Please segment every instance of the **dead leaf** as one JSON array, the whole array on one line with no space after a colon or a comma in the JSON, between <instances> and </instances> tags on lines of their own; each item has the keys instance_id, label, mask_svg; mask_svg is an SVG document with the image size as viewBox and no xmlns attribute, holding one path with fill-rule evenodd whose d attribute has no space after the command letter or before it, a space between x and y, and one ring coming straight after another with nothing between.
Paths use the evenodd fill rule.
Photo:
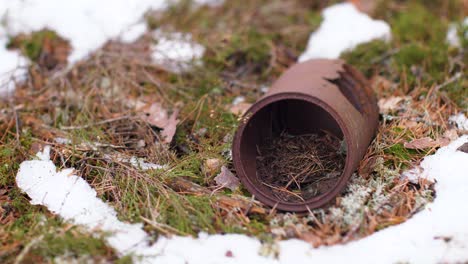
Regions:
<instances>
[{"instance_id":1,"label":"dead leaf","mask_svg":"<svg viewBox=\"0 0 468 264\"><path fill-rule=\"evenodd\" d=\"M217 184L226 188L228 188L233 191L239 187L240 183L239 179L225 166L221 166L221 171L214 179L216 183Z\"/></svg>"},{"instance_id":2,"label":"dead leaf","mask_svg":"<svg viewBox=\"0 0 468 264\"><path fill-rule=\"evenodd\" d=\"M416 121L405 119L403 119L399 125L400 127L407 128L413 128L417 127L420 123L419 123Z\"/></svg>"},{"instance_id":3,"label":"dead leaf","mask_svg":"<svg viewBox=\"0 0 468 264\"><path fill-rule=\"evenodd\" d=\"M460 152L468 153L468 143L464 143L463 145L458 148L457 147L457 151L462 151Z\"/></svg>"},{"instance_id":4,"label":"dead leaf","mask_svg":"<svg viewBox=\"0 0 468 264\"><path fill-rule=\"evenodd\" d=\"M235 105L234 105L229 109L231 113L235 114L236 115L241 115L245 114L245 113L252 105L253 104L242 102Z\"/></svg>"},{"instance_id":5,"label":"dead leaf","mask_svg":"<svg viewBox=\"0 0 468 264\"><path fill-rule=\"evenodd\" d=\"M443 147L449 145L450 143L458 138L458 134L456 129L452 129L445 131L445 132L442 137L439 138L435 140L429 137L426 137L418 139L413 140L409 142L404 143L404 147L410 149L423 149L437 147Z\"/></svg>"},{"instance_id":6,"label":"dead leaf","mask_svg":"<svg viewBox=\"0 0 468 264\"><path fill-rule=\"evenodd\" d=\"M323 244L322 238L311 232L306 232L308 233L301 234L300 238L310 244L312 247L316 248Z\"/></svg>"},{"instance_id":7,"label":"dead leaf","mask_svg":"<svg viewBox=\"0 0 468 264\"><path fill-rule=\"evenodd\" d=\"M153 104L148 104L142 107L137 108L137 111L141 112L140 118L151 125L155 126L162 129L161 134L164 143L170 143L175 135L177 124L180 122L177 118L179 111L175 110L170 116L168 112L160 103L151 103Z\"/></svg>"},{"instance_id":8,"label":"dead leaf","mask_svg":"<svg viewBox=\"0 0 468 264\"><path fill-rule=\"evenodd\" d=\"M226 251L225 255L226 257L230 257L230 258L234 257L233 252L231 250L227 250L229 251Z\"/></svg>"},{"instance_id":9,"label":"dead leaf","mask_svg":"<svg viewBox=\"0 0 468 264\"><path fill-rule=\"evenodd\" d=\"M440 146L440 142L438 141L436 141L429 137L423 137L425 138L415 139L410 142L406 142L404 143L404 147L410 149L423 149L436 147Z\"/></svg>"},{"instance_id":10,"label":"dead leaf","mask_svg":"<svg viewBox=\"0 0 468 264\"><path fill-rule=\"evenodd\" d=\"M387 98L382 98L378 101L378 105L381 113L386 113L390 111L397 110L399 107L400 102L401 102L404 100L408 99L408 97L394 96Z\"/></svg>"},{"instance_id":11,"label":"dead leaf","mask_svg":"<svg viewBox=\"0 0 468 264\"><path fill-rule=\"evenodd\" d=\"M139 107L141 108L136 110L142 112L141 117L143 120L152 125L160 128L164 128L169 122L169 116L167 110L159 103L151 103L153 104L148 104L143 107Z\"/></svg>"},{"instance_id":12,"label":"dead leaf","mask_svg":"<svg viewBox=\"0 0 468 264\"><path fill-rule=\"evenodd\" d=\"M381 76L377 75L373 77L372 77L370 81L370 83L374 90L379 91L388 91L397 85L395 83Z\"/></svg>"},{"instance_id":13,"label":"dead leaf","mask_svg":"<svg viewBox=\"0 0 468 264\"><path fill-rule=\"evenodd\" d=\"M168 122L161 132L161 136L163 137L163 141L166 143L170 143L172 140L176 132L177 124L178 124L180 120L178 118L177 120L178 112L180 111L177 110L173 112L168 120Z\"/></svg>"},{"instance_id":14,"label":"dead leaf","mask_svg":"<svg viewBox=\"0 0 468 264\"><path fill-rule=\"evenodd\" d=\"M454 140L458 139L458 134L456 129L450 129L446 131L445 131L443 135L443 137L449 139L450 141L454 141Z\"/></svg>"},{"instance_id":15,"label":"dead leaf","mask_svg":"<svg viewBox=\"0 0 468 264\"><path fill-rule=\"evenodd\" d=\"M439 147L443 147L449 145L451 141L449 138L444 137L442 138L437 140L438 144L439 142Z\"/></svg>"}]
</instances>

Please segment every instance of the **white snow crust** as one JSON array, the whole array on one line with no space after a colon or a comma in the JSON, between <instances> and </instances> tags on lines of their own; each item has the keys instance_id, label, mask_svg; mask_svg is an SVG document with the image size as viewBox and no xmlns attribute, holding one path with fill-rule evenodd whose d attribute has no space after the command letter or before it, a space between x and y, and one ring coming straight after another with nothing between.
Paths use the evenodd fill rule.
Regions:
<instances>
[{"instance_id":1,"label":"white snow crust","mask_svg":"<svg viewBox=\"0 0 468 264\"><path fill-rule=\"evenodd\" d=\"M310 59L319 58L327 58L334 59L339 57L342 52L352 49L358 45L364 43L377 39L382 39L387 41L391 39L391 31L390 27L386 22L379 20L374 20L366 14L361 12L351 3L339 3L326 8L322 11L323 21L319 28L314 32L310 36L307 47L303 54L299 58L299 63Z\"/></svg>"}]
</instances>

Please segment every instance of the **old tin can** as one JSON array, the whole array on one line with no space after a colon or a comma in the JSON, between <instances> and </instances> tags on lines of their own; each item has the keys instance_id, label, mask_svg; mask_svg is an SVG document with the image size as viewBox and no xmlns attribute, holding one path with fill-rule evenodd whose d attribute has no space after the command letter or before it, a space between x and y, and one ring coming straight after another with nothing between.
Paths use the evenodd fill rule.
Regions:
<instances>
[{"instance_id":1,"label":"old tin can","mask_svg":"<svg viewBox=\"0 0 468 264\"><path fill-rule=\"evenodd\" d=\"M296 64L289 69L275 82L267 93L254 104L245 114L235 134L232 148L234 165L238 176L246 188L261 202L282 211L303 212L323 206L331 201L344 189L352 174L357 168L376 132L378 125L378 107L372 90L364 76L354 68L339 60L318 59ZM339 178L334 186L322 194L300 202L293 202L283 201L274 196L270 188L258 181L256 164L257 150L258 143L265 138L271 137L283 130L296 135L326 131L344 140L347 150L344 168Z\"/></svg>"}]
</instances>

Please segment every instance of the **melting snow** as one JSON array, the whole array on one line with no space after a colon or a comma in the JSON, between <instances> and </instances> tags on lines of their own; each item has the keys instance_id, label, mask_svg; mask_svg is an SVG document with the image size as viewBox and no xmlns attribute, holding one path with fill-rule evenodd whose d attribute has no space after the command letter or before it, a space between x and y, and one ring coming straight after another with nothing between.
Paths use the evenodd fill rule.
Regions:
<instances>
[{"instance_id":1,"label":"melting snow","mask_svg":"<svg viewBox=\"0 0 468 264\"><path fill-rule=\"evenodd\" d=\"M0 5L0 14L4 16L7 26L8 33L11 35L40 30L44 28L53 29L61 36L69 40L73 48L69 61L72 63L83 58L91 52L100 47L109 39L115 38L132 25L138 22L142 17L144 13L150 9L162 9L167 7L167 0L141 0L137 1L117 0L102 0L98 1L90 0L76 0L72 1L54 0L9 0L3 1Z\"/></svg>"},{"instance_id":2,"label":"melting snow","mask_svg":"<svg viewBox=\"0 0 468 264\"><path fill-rule=\"evenodd\" d=\"M9 37L21 33L28 33L46 28L54 30L61 36L70 41L72 52L68 59L71 64L86 57L90 53L101 47L107 40L119 38L124 42L133 42L147 31L146 23L142 21L144 13L150 10L163 10L179 0L140 0L136 1L120 0L16 0L0 1L0 17L2 21L0 25L0 97L11 91L16 87L14 80L19 81L26 72L24 68L28 61L17 52L7 50L6 46ZM188 62L201 57L204 51L204 47L192 42L189 34L175 33L161 38L154 48L153 58L158 63L168 63L167 68L176 72L188 71ZM195 0L194 5L204 5L215 6L223 4L223 0Z\"/></svg>"},{"instance_id":3,"label":"melting snow","mask_svg":"<svg viewBox=\"0 0 468 264\"><path fill-rule=\"evenodd\" d=\"M243 96L238 96L234 98L232 104L232 105L236 106L234 105L239 105L241 103L245 102L245 97Z\"/></svg>"},{"instance_id":4,"label":"melting snow","mask_svg":"<svg viewBox=\"0 0 468 264\"><path fill-rule=\"evenodd\" d=\"M468 131L468 118L463 113L459 113L459 114L452 116L449 119L449 121L453 122L457 127L459 130L463 130Z\"/></svg>"},{"instance_id":5,"label":"melting snow","mask_svg":"<svg viewBox=\"0 0 468 264\"><path fill-rule=\"evenodd\" d=\"M194 3L198 5L205 5L213 7L221 6L224 2L224 0L194 0Z\"/></svg>"},{"instance_id":6,"label":"melting snow","mask_svg":"<svg viewBox=\"0 0 468 264\"><path fill-rule=\"evenodd\" d=\"M374 20L364 13L361 13L352 3L341 3L330 6L322 11L323 21L318 30L312 33L309 39L307 48L299 58L299 62L315 58L338 58L342 52L353 48L362 43L368 42L375 39L382 39L388 41L391 37L391 31L389 26L386 22L379 20Z\"/></svg>"},{"instance_id":7,"label":"melting snow","mask_svg":"<svg viewBox=\"0 0 468 264\"><path fill-rule=\"evenodd\" d=\"M18 187L28 194L31 199L31 204L43 205L47 207L50 211L59 215L66 220L78 225L82 225L86 227L90 230L99 230L111 234L105 237L108 244L117 251L118 254L122 256L129 254L148 257L152 254L155 254L156 250L146 251L150 248L148 235L142 230L142 224L132 224L124 223L118 220L116 211L111 207L96 197L96 191L90 187L88 183L80 177L76 176L73 169L66 169L58 171L50 159L50 147L46 147L44 151L37 154L37 160L24 161L21 165L16 180Z\"/></svg>"},{"instance_id":8,"label":"melting snow","mask_svg":"<svg viewBox=\"0 0 468 264\"><path fill-rule=\"evenodd\" d=\"M452 46L456 47L460 47L461 45L459 37L459 34L457 26L455 23L451 23L453 24L450 24L447 32L446 39L447 43ZM463 22L463 26L467 26L468 28L468 17L466 17ZM466 37L468 40L468 31L465 35L465 39Z\"/></svg>"},{"instance_id":9,"label":"melting snow","mask_svg":"<svg viewBox=\"0 0 468 264\"><path fill-rule=\"evenodd\" d=\"M128 27L120 36L120 40L125 43L131 43L135 41L140 37L146 32L148 31L148 28L146 22L142 21L144 22L139 22Z\"/></svg>"},{"instance_id":10,"label":"melting snow","mask_svg":"<svg viewBox=\"0 0 468 264\"><path fill-rule=\"evenodd\" d=\"M191 35L187 33L173 32L172 33L156 30L153 35L157 42L152 49L152 58L155 63L159 64L168 70L175 73L179 73L187 71L194 63L199 65L201 61L198 61L203 55L205 51L205 47L193 41Z\"/></svg>"},{"instance_id":11,"label":"melting snow","mask_svg":"<svg viewBox=\"0 0 468 264\"><path fill-rule=\"evenodd\" d=\"M44 151L37 154L38 160L32 160L23 162L20 167L16 180L18 187L28 194L31 199L31 204L45 205L50 211L59 215L66 220L76 224L85 226L91 230L96 229L112 233L107 239L107 242L120 253L124 255L130 252L134 247L140 243L144 243L148 236L142 229L142 224L129 224L120 222L114 209L96 197L96 191L89 186L89 184L80 177L76 176L73 169L66 169L58 171L52 162L49 157L50 147L46 147Z\"/></svg>"}]
</instances>

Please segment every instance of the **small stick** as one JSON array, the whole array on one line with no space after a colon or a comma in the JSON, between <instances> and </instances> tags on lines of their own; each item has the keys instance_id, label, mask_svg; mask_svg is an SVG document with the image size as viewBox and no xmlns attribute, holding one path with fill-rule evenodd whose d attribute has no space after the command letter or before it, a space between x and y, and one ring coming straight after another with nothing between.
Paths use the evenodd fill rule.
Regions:
<instances>
[{"instance_id":1,"label":"small stick","mask_svg":"<svg viewBox=\"0 0 468 264\"><path fill-rule=\"evenodd\" d=\"M64 130L72 130L83 129L95 126L101 125L118 121L126 119L128 119L132 116L130 116L126 115L128 116L124 116L108 119L91 124L84 125L80 126L61 126L61 129Z\"/></svg>"}]
</instances>

